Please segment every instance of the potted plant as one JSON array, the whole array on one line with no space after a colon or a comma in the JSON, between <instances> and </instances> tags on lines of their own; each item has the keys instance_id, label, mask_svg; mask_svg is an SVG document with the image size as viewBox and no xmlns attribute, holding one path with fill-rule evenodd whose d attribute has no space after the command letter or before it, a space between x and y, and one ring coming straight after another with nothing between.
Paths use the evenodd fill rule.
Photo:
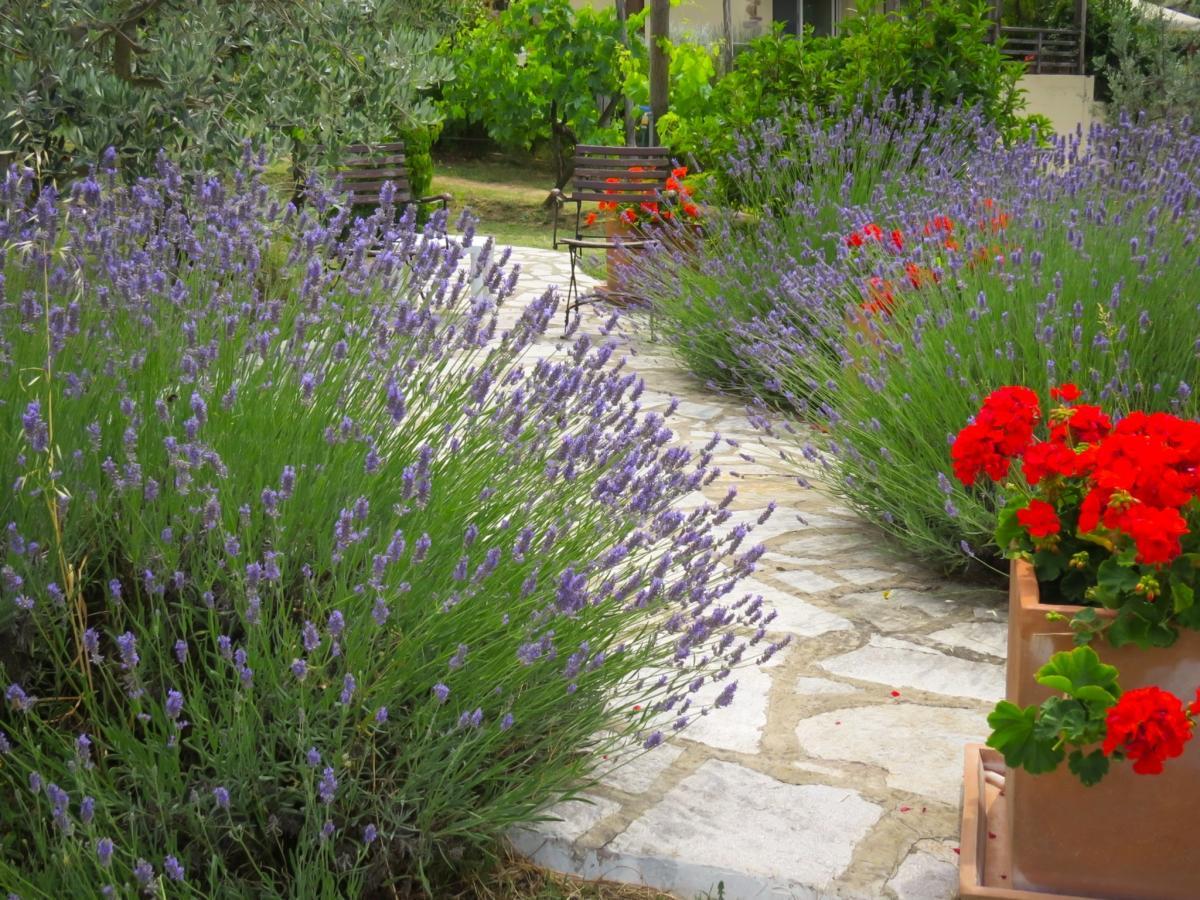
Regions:
<instances>
[{"instance_id":1,"label":"potted plant","mask_svg":"<svg viewBox=\"0 0 1200 900\"><path fill-rule=\"evenodd\" d=\"M690 253L699 234L701 210L694 199L695 185L684 180L688 178L688 167L675 167L666 180L657 200L634 202L600 201L599 212L590 212L585 219L585 228L594 227L602 215L606 235L611 239L628 239L652 237ZM632 250L621 248L607 250L607 282L611 291L620 289L622 270L630 264ZM643 170L641 166L632 166L627 170L635 176ZM606 181L617 183L622 180L613 176Z\"/></svg>"},{"instance_id":2,"label":"potted plant","mask_svg":"<svg viewBox=\"0 0 1200 900\"><path fill-rule=\"evenodd\" d=\"M1195 602L1200 566L1200 423L1161 413L1131 412L1115 423L1099 406L1078 403L1079 389L1068 383L1050 391L1053 404L1044 420L1038 396L1026 387L1006 386L987 396L977 417L959 433L950 450L956 477L970 487L982 475L1003 487L995 540L1011 560L1007 695L989 716L988 746L1002 754L1007 768L1002 789L1008 824L1004 852L1010 871L999 874L1012 889L974 896L1025 896L1022 891L1105 898L1194 898L1200 893L1200 879L1189 856L1194 843L1191 825L1200 803L1200 749L1189 746L1200 709L1200 605Z\"/></svg>"}]
</instances>

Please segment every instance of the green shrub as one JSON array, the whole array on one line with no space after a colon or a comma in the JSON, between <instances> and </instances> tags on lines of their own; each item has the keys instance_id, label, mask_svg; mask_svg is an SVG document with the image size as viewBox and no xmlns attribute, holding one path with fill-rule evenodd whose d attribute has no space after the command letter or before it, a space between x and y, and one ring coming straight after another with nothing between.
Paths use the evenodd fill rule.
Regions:
<instances>
[{"instance_id":1,"label":"green shrub","mask_svg":"<svg viewBox=\"0 0 1200 900\"><path fill-rule=\"evenodd\" d=\"M1015 85L1023 70L1022 64L1006 59L990 40L989 7L985 0L934 0L928 3L910 2L894 14L865 7L841 24L839 36L794 38L777 30L754 40L736 57L733 71L718 82L709 98L694 108L672 107L678 117L669 136L673 149L694 154L710 166L723 167L722 158L735 150L735 135L746 133L755 121L789 116L794 107L814 109L828 114L837 109L849 110L860 100L905 95L928 96L937 106L977 108L1004 133L1020 127L1022 99Z\"/></svg>"},{"instance_id":2,"label":"green shrub","mask_svg":"<svg viewBox=\"0 0 1200 900\"><path fill-rule=\"evenodd\" d=\"M715 505L685 514L670 507L712 475L671 439L662 415L639 412L640 380L608 363L614 347L579 338L559 358L535 360L526 352L556 314L551 292L510 315L502 306L516 282L486 244L474 271L460 269L461 249L445 247L435 227L390 226L390 208L355 223L317 196L305 213L279 209L248 160L235 181L185 180L164 160L159 178L122 189L113 170L82 182L62 201L13 171L0 186L0 249L5 279L0 321L0 480L5 485L0 561L0 884L26 898L155 892L212 898L447 895L507 829L575 790L601 758L654 747L668 731L733 698L732 667L762 639L763 609L729 592L762 549L737 551L745 529L717 535ZM720 680L715 700L694 692Z\"/></svg>"}]
</instances>

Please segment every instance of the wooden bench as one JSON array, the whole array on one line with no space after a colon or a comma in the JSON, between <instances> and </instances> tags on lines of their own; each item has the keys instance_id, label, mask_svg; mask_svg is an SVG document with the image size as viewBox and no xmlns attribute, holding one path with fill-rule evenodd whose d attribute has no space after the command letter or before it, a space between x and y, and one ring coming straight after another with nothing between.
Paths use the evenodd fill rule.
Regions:
<instances>
[{"instance_id":1,"label":"wooden bench","mask_svg":"<svg viewBox=\"0 0 1200 900\"><path fill-rule=\"evenodd\" d=\"M394 187L393 203L400 212L409 205L421 205L440 203L444 211L453 197L444 193L417 198L412 195L406 163L404 143L382 143L373 145L357 144L347 146L337 172L341 176L344 187L349 191L352 205L379 205L380 193L386 183L390 182Z\"/></svg>"},{"instance_id":2,"label":"wooden bench","mask_svg":"<svg viewBox=\"0 0 1200 900\"><path fill-rule=\"evenodd\" d=\"M569 195L558 189L551 192L554 203L553 248L566 247L570 255L571 270L565 313L568 325L573 298L577 314L581 303L575 270L585 250L637 249L655 244L653 239L618 240L603 234L587 234L582 205L586 203L614 202L621 205L659 200L673 168L668 149L664 147L624 147L592 145L577 145L574 159L573 190ZM559 219L562 208L571 202L576 205L573 231L566 237L559 237Z\"/></svg>"}]
</instances>

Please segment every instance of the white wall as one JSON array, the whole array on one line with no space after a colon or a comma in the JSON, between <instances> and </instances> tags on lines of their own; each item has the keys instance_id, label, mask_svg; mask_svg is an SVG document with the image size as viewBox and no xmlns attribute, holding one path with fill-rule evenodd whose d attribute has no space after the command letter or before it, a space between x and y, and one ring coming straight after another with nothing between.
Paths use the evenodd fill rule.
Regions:
<instances>
[{"instance_id":1,"label":"white wall","mask_svg":"<svg viewBox=\"0 0 1200 900\"><path fill-rule=\"evenodd\" d=\"M1036 113L1044 115L1050 119L1056 132L1063 134L1074 130L1080 124L1085 135L1093 120L1103 117L1094 100L1094 76L1048 74L1025 74L1017 84L1025 93L1026 105L1024 112L1030 114Z\"/></svg>"}]
</instances>

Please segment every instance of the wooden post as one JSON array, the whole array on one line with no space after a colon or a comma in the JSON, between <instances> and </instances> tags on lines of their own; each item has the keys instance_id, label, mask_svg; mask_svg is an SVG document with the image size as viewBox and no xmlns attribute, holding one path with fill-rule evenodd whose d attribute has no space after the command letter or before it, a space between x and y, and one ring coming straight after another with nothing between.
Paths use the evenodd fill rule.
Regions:
<instances>
[{"instance_id":1,"label":"wooden post","mask_svg":"<svg viewBox=\"0 0 1200 900\"><path fill-rule=\"evenodd\" d=\"M626 146L635 146L635 127L631 97L626 94L623 99L623 121ZM627 26L627 0L615 0L615 4L619 27L619 39L627 51L630 47Z\"/></svg>"},{"instance_id":2,"label":"wooden post","mask_svg":"<svg viewBox=\"0 0 1200 900\"><path fill-rule=\"evenodd\" d=\"M669 71L669 62L666 51L660 46L660 39L664 40L669 37L669 18L670 0L651 0L649 43L649 80L652 121L651 144L657 144L657 122L668 111Z\"/></svg>"},{"instance_id":3,"label":"wooden post","mask_svg":"<svg viewBox=\"0 0 1200 900\"><path fill-rule=\"evenodd\" d=\"M1087 7L1087 0L1076 0L1076 23L1079 34L1079 49L1078 70L1077 74L1082 75L1086 74Z\"/></svg>"},{"instance_id":4,"label":"wooden post","mask_svg":"<svg viewBox=\"0 0 1200 900\"><path fill-rule=\"evenodd\" d=\"M727 75L733 68L733 41L731 0L722 0L722 28L723 32L722 61L722 75Z\"/></svg>"}]
</instances>

